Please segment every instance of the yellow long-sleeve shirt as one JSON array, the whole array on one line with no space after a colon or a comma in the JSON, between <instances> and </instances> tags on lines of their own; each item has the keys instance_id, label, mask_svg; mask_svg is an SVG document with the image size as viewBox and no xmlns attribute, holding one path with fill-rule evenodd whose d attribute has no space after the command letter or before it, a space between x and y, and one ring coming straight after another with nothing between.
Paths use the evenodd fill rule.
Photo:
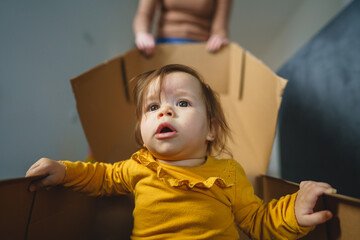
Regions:
<instances>
[{"instance_id":1,"label":"yellow long-sleeve shirt","mask_svg":"<svg viewBox=\"0 0 360 240\"><path fill-rule=\"evenodd\" d=\"M63 185L91 195L109 195L133 193L135 198L133 239L239 239L237 225L254 239L296 239L308 233L311 229L298 226L294 211L294 205L296 194L285 196L278 200L273 200L266 205L254 194L252 186L247 179L243 169L234 159L216 159L208 156L205 163L198 167L178 167L166 165L155 160L149 151L141 150L133 154L131 159L112 164L100 163L91 163L62 161L66 167L66 174Z\"/></svg>"}]
</instances>

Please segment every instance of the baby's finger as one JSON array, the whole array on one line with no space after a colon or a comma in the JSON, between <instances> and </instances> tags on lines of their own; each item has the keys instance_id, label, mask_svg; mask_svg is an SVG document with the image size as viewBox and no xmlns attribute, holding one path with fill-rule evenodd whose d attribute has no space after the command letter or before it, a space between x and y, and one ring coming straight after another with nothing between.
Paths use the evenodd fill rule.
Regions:
<instances>
[{"instance_id":1,"label":"baby's finger","mask_svg":"<svg viewBox=\"0 0 360 240\"><path fill-rule=\"evenodd\" d=\"M29 169L26 174L26 177L35 176L41 175L45 175L49 173L48 172L43 166L39 166L33 169Z\"/></svg>"},{"instance_id":2,"label":"baby's finger","mask_svg":"<svg viewBox=\"0 0 360 240\"><path fill-rule=\"evenodd\" d=\"M42 174L37 174L38 168L38 167L34 168L31 168L26 172L25 177L29 177L37 175L41 175Z\"/></svg>"},{"instance_id":3,"label":"baby's finger","mask_svg":"<svg viewBox=\"0 0 360 240\"><path fill-rule=\"evenodd\" d=\"M303 216L304 220L305 220L306 224L301 224L302 226L307 227L317 225L325 222L331 219L333 215L332 214L330 211L326 210L317 212L307 215Z\"/></svg>"},{"instance_id":4,"label":"baby's finger","mask_svg":"<svg viewBox=\"0 0 360 240\"><path fill-rule=\"evenodd\" d=\"M300 191L303 192L308 192L312 194L308 196L316 197L316 198L323 194L331 194L336 193L336 189L332 188L332 186L326 183L321 182L317 182L307 181L305 182L301 182L300 185Z\"/></svg>"},{"instance_id":5,"label":"baby's finger","mask_svg":"<svg viewBox=\"0 0 360 240\"><path fill-rule=\"evenodd\" d=\"M41 180L37 181L36 181L30 184L29 189L30 192L32 192L36 191L40 189L44 186Z\"/></svg>"},{"instance_id":6,"label":"baby's finger","mask_svg":"<svg viewBox=\"0 0 360 240\"><path fill-rule=\"evenodd\" d=\"M335 189L330 186L331 187L318 186L312 191L316 194L315 195L317 198L324 194L332 194L336 193L336 189Z\"/></svg>"},{"instance_id":7,"label":"baby's finger","mask_svg":"<svg viewBox=\"0 0 360 240\"><path fill-rule=\"evenodd\" d=\"M30 167L26 173L25 177L26 177L33 176L31 175L36 168L40 166L40 162L38 161L35 163Z\"/></svg>"},{"instance_id":8,"label":"baby's finger","mask_svg":"<svg viewBox=\"0 0 360 240\"><path fill-rule=\"evenodd\" d=\"M51 183L50 177L48 176L44 178L43 179L32 182L30 186L29 185L29 190L32 192L36 191L45 187L52 186Z\"/></svg>"},{"instance_id":9,"label":"baby's finger","mask_svg":"<svg viewBox=\"0 0 360 240\"><path fill-rule=\"evenodd\" d=\"M324 182L318 182L318 185L322 187L328 188L332 188L333 187L329 184Z\"/></svg>"},{"instance_id":10,"label":"baby's finger","mask_svg":"<svg viewBox=\"0 0 360 240\"><path fill-rule=\"evenodd\" d=\"M300 188L309 188L315 186L319 186L328 188L332 188L332 186L330 184L323 182L306 181L302 181L300 184Z\"/></svg>"},{"instance_id":11,"label":"baby's finger","mask_svg":"<svg viewBox=\"0 0 360 240\"><path fill-rule=\"evenodd\" d=\"M337 190L333 188L327 188L324 193L327 194L336 194L337 192Z\"/></svg>"},{"instance_id":12,"label":"baby's finger","mask_svg":"<svg viewBox=\"0 0 360 240\"><path fill-rule=\"evenodd\" d=\"M30 168L31 169L38 167L40 165L40 161L38 161L34 163Z\"/></svg>"}]
</instances>

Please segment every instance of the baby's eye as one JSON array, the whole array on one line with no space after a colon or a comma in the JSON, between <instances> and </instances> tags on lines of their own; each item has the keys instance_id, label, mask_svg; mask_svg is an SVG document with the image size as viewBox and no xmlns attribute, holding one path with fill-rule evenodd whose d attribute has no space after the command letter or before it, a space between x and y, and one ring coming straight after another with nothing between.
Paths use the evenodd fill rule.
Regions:
<instances>
[{"instance_id":1,"label":"baby's eye","mask_svg":"<svg viewBox=\"0 0 360 240\"><path fill-rule=\"evenodd\" d=\"M158 109L159 109L159 105L154 104L152 105L148 108L150 112L151 111L154 111Z\"/></svg>"},{"instance_id":2,"label":"baby's eye","mask_svg":"<svg viewBox=\"0 0 360 240\"><path fill-rule=\"evenodd\" d=\"M183 101L179 101L177 104L177 106L182 107L189 107L190 105L190 103L186 101L182 100Z\"/></svg>"}]
</instances>

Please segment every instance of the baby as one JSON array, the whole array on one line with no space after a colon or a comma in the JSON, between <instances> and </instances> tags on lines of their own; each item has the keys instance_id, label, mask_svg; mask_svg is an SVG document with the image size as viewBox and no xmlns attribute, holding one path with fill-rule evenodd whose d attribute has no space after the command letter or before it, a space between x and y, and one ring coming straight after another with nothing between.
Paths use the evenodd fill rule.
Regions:
<instances>
[{"instance_id":1,"label":"baby","mask_svg":"<svg viewBox=\"0 0 360 240\"><path fill-rule=\"evenodd\" d=\"M29 190L34 191L44 187L60 184L91 195L111 195L132 193L135 197L133 239L239 239L238 227L254 239L296 239L307 234L316 225L329 220L332 216L330 211L313 212L313 208L319 196L325 193L331 193L335 190L329 184L309 181L301 183L298 192L264 204L254 193L253 188L239 163L232 159L215 159L215 154L227 152L226 141L229 131L218 97L194 70L184 65L173 64L135 76L136 85L134 91L137 118L136 137L142 148L132 155L130 159L112 164L98 162L92 163L61 161L57 162L47 158L40 159L27 171L26 176L44 175L48 176L32 184Z\"/></svg>"}]
</instances>

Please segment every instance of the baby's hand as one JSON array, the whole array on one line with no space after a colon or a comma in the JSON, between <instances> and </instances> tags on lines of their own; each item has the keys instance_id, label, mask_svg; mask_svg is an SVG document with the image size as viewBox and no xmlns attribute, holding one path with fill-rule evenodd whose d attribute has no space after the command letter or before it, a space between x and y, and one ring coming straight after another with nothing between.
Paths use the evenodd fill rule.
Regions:
<instances>
[{"instance_id":1,"label":"baby's hand","mask_svg":"<svg viewBox=\"0 0 360 240\"><path fill-rule=\"evenodd\" d=\"M137 32L135 35L135 43L137 47L140 51L144 53L144 55L149 56L153 54L154 53L155 43L154 37L149 33L143 32Z\"/></svg>"},{"instance_id":2,"label":"baby's hand","mask_svg":"<svg viewBox=\"0 0 360 240\"><path fill-rule=\"evenodd\" d=\"M308 227L323 223L332 218L332 213L327 210L316 212L313 210L318 199L318 197L325 193L329 194L336 193L336 190L326 183L320 182L306 181L300 182L300 189L297 196L295 203L295 214L299 225L304 227Z\"/></svg>"},{"instance_id":3,"label":"baby's hand","mask_svg":"<svg viewBox=\"0 0 360 240\"><path fill-rule=\"evenodd\" d=\"M65 166L61 163L50 159L48 158L41 158L41 159L31 166L27 172L25 177L35 176L40 175L48 175L44 178L39 180L32 183L29 188L30 191L35 191L41 188L50 186L54 186L60 184L63 180L65 176L66 170Z\"/></svg>"}]
</instances>

